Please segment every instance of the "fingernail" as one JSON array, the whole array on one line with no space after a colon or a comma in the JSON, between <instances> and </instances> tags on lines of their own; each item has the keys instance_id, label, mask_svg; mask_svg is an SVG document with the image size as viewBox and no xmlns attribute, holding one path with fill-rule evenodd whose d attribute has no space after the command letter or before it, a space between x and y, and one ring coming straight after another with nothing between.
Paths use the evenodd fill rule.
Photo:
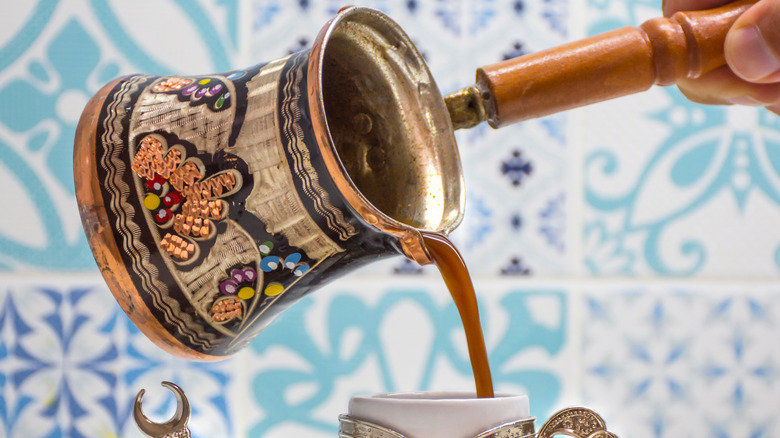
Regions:
<instances>
[{"instance_id":1,"label":"fingernail","mask_svg":"<svg viewBox=\"0 0 780 438\"><path fill-rule=\"evenodd\" d=\"M780 70L780 59L775 55L766 42L761 34L760 30L754 24L734 31L733 35L729 35L729 41L727 53L727 57L729 64L736 74L747 80L754 81L762 79Z\"/></svg>"}]
</instances>

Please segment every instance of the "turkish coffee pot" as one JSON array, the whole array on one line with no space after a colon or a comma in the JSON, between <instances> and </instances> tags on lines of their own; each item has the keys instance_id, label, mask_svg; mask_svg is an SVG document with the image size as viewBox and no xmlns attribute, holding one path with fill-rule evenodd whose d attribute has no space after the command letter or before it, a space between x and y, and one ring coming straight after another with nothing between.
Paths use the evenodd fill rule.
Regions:
<instances>
[{"instance_id":1,"label":"turkish coffee pot","mask_svg":"<svg viewBox=\"0 0 780 438\"><path fill-rule=\"evenodd\" d=\"M742 1L709 11L679 13L565 45L478 69L476 84L443 98L419 52L398 25L377 10L347 7L323 27L311 49L246 69L210 75L157 76L140 74L122 77L106 85L89 101L77 127L74 158L76 192L82 221L97 264L118 303L145 335L169 353L191 359L209 360L227 357L248 343L282 311L314 289L366 263L399 253L420 264L432 263L419 230L448 233L460 223L464 209L463 175L453 130L475 126L486 119L493 128L645 90L654 85L670 85L683 78L694 78L725 64L722 47L729 27L754 2Z\"/></svg>"}]
</instances>

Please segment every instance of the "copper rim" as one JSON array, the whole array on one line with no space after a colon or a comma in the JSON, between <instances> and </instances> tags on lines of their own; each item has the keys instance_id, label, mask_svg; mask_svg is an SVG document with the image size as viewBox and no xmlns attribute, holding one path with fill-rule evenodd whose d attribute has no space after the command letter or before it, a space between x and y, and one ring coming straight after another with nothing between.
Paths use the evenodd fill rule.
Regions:
<instances>
[{"instance_id":1,"label":"copper rim","mask_svg":"<svg viewBox=\"0 0 780 438\"><path fill-rule=\"evenodd\" d=\"M327 43L338 24L357 14L366 14L376 17L392 26L406 41L408 48L418 52L401 28L382 13L371 9L355 7L348 7L340 10L337 16L326 23L315 40L310 53L307 76L309 89L309 109L316 138L321 155L330 174L338 188L354 211L369 225L383 232L393 235L400 241L402 250L407 257L421 265L433 263L432 259L426 250L420 230L394 219L377 208L364 196L350 177L336 150L326 117L323 93L322 69ZM462 218L463 205L466 199L461 195L459 200L460 217L446 229L441 231L447 233L457 226ZM462 172L459 173L458 181L462 186Z\"/></svg>"}]
</instances>

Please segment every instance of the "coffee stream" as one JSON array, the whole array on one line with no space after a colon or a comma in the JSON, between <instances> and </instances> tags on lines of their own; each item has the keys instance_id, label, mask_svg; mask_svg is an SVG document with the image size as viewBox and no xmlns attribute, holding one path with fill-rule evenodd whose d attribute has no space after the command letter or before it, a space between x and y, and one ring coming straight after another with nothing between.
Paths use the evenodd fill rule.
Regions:
<instances>
[{"instance_id":1,"label":"coffee stream","mask_svg":"<svg viewBox=\"0 0 780 438\"><path fill-rule=\"evenodd\" d=\"M481 325L479 317L477 301L473 284L463 258L449 239L440 233L421 231L427 249L431 257L438 268L447 286L459 312L463 324L475 381L477 397L493 397L494 393L491 374Z\"/></svg>"}]
</instances>

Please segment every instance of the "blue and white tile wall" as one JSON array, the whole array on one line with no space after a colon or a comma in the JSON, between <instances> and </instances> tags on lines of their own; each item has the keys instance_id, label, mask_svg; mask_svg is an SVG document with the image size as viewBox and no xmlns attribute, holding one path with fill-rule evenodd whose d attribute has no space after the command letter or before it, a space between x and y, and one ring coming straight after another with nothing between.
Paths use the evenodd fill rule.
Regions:
<instances>
[{"instance_id":1,"label":"blue and white tile wall","mask_svg":"<svg viewBox=\"0 0 780 438\"><path fill-rule=\"evenodd\" d=\"M702 106L689 103L676 88L658 88L647 93L594 106L581 114L588 129L583 130L584 236L583 258L587 273L597 276L615 275L710 278L715 277L776 278L780 272L780 230L775 225L780 217L780 118L760 108L735 106ZM593 34L660 14L660 3L641 0L595 2L588 10L588 29Z\"/></svg>"},{"instance_id":2,"label":"blue and white tile wall","mask_svg":"<svg viewBox=\"0 0 780 438\"><path fill-rule=\"evenodd\" d=\"M474 272L497 391L530 393L533 414L542 420L557 408L582 403L601 411L614 431L623 437L774 437L780 433L775 411L780 402L780 359L772 343L780 334L780 230L772 225L780 222L780 118L757 108L699 106L687 102L676 89L666 88L494 131L486 127L457 133L467 186L466 218L453 236ZM220 0L133 2L114 0L40 0L5 4L0 19L0 247L0 437L139 437L129 413L132 399L144 387L148 415L162 420L172 413L173 400L158 382L172 379L186 390L194 410L191 425L196 437L336 436L336 418L352 394L377 391L468 390L472 385L456 313L434 269L422 269L398 259L365 268L296 305L243 352L222 363L190 363L169 357L148 341L123 314L101 280L87 246L76 211L71 172L72 137L82 106L103 83L124 72L214 72L271 60L307 46L344 2L332 0ZM476 67L660 15L660 0L372 0L346 2L381 9L399 22L423 52L442 91L449 92L472 83Z\"/></svg>"}]
</instances>

